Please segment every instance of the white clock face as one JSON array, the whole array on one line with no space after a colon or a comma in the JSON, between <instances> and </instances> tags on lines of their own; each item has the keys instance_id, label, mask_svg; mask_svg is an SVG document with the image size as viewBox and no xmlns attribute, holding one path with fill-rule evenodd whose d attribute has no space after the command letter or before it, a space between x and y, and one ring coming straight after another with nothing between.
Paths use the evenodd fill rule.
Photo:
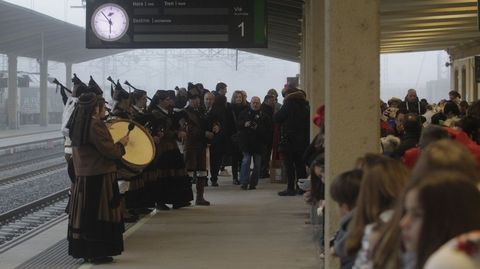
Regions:
<instances>
[{"instance_id":1,"label":"white clock face","mask_svg":"<svg viewBox=\"0 0 480 269\"><path fill-rule=\"evenodd\" d=\"M126 32L127 32L129 24L129 19L127 13L121 6L111 3L100 5L93 13L91 20L91 26L96 36L100 39L106 41L115 41L123 37Z\"/></svg>"}]
</instances>

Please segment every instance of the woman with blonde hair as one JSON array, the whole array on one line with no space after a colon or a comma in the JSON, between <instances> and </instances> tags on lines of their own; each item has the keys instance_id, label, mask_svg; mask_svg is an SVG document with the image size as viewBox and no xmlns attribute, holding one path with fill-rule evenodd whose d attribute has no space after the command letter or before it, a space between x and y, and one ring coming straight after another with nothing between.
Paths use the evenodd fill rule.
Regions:
<instances>
[{"instance_id":1,"label":"woman with blonde hair","mask_svg":"<svg viewBox=\"0 0 480 269\"><path fill-rule=\"evenodd\" d=\"M243 156L239 148L239 134L237 128L237 123L241 112L249 107L246 101L246 97L243 95L242 91L237 90L232 94L231 103L231 127L232 131L231 144L232 171L232 176L233 184L237 185L241 184L238 179L239 170Z\"/></svg>"},{"instance_id":2,"label":"woman with blonde hair","mask_svg":"<svg viewBox=\"0 0 480 269\"><path fill-rule=\"evenodd\" d=\"M362 167L363 171L362 182L359 195L356 206L356 210L351 222L348 227L347 238L345 244L347 254L353 257L356 256L355 264L353 268L359 268L368 263L369 242L372 231L373 225L369 225L379 222L387 222L391 215L392 209L407 183L408 179L408 171L399 161L383 156L376 154L367 154L364 158Z\"/></svg>"}]
</instances>

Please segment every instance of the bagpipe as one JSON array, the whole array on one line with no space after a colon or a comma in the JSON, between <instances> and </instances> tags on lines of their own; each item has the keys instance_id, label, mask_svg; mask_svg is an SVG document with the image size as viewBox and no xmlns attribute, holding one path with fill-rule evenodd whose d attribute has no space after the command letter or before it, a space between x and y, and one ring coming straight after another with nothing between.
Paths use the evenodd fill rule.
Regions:
<instances>
[{"instance_id":1,"label":"bagpipe","mask_svg":"<svg viewBox=\"0 0 480 269\"><path fill-rule=\"evenodd\" d=\"M72 91L67 88L67 87L62 84L55 78L54 78L52 82L57 85L57 91L58 93L58 88L60 88L60 93L62 97L62 101L64 105L65 105L68 99L67 92L71 95L72 93Z\"/></svg>"}]
</instances>

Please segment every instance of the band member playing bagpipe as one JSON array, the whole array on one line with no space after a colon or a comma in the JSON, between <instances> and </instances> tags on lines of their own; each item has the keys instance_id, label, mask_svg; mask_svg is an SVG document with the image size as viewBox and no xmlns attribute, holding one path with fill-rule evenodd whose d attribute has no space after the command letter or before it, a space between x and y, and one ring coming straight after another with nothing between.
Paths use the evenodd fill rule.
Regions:
<instances>
[{"instance_id":1,"label":"band member playing bagpipe","mask_svg":"<svg viewBox=\"0 0 480 269\"><path fill-rule=\"evenodd\" d=\"M113 117L124 119L130 119L131 117L131 105L130 94L124 89L122 87L119 81L116 82L118 83L112 83L116 86L112 92L112 99L114 103L111 115Z\"/></svg>"},{"instance_id":2,"label":"band member playing bagpipe","mask_svg":"<svg viewBox=\"0 0 480 269\"><path fill-rule=\"evenodd\" d=\"M150 203L147 198L148 196L145 187L145 181L148 180L148 170L143 170L140 174L129 179L129 188L125 195L125 205L127 210L134 215L150 213L149 207L154 207L154 204ZM143 126L149 125L152 118L151 114L147 112L146 108L147 102L147 92L143 90L135 88L126 81L125 84L135 89L130 95L131 105L131 116L133 121Z\"/></svg>"},{"instance_id":3,"label":"band member playing bagpipe","mask_svg":"<svg viewBox=\"0 0 480 269\"><path fill-rule=\"evenodd\" d=\"M175 102L175 91L170 91L158 90L149 105L148 110L152 115L152 119L150 129L156 144L156 158L147 169L150 175L154 174L156 178L155 182L147 181L145 188L150 191L150 198L151 202L155 202L158 209L170 209L164 204L172 204L174 209L189 206L193 198L190 180L186 172L183 156L178 147L177 142L183 140L186 135L184 131L180 130L178 119L173 110Z\"/></svg>"},{"instance_id":4,"label":"band member playing bagpipe","mask_svg":"<svg viewBox=\"0 0 480 269\"><path fill-rule=\"evenodd\" d=\"M184 145L185 155L185 161L188 174L196 180L196 190L197 194L195 204L202 206L209 206L211 203L204 199L204 189L207 182L207 178L208 174L206 166L207 166L206 154L207 144L207 140L213 139L214 133L206 129L206 120L204 111L201 107L200 96L201 96L199 92L191 89L188 93L189 103L185 110L186 132L187 134Z\"/></svg>"},{"instance_id":5,"label":"band member playing bagpipe","mask_svg":"<svg viewBox=\"0 0 480 269\"><path fill-rule=\"evenodd\" d=\"M97 96L93 93L85 93L79 96L78 102L67 125L72 143L72 149L76 180L72 187L72 193L69 214L68 230L69 254L75 258L83 258L87 261L95 263L112 262L112 256L121 254L123 250L123 240L122 235L124 228L120 206L120 199L116 176L117 166L115 161L120 159L125 152L124 146L128 143L128 136L122 137L116 144L102 119L105 115L105 101L101 96Z\"/></svg>"}]
</instances>

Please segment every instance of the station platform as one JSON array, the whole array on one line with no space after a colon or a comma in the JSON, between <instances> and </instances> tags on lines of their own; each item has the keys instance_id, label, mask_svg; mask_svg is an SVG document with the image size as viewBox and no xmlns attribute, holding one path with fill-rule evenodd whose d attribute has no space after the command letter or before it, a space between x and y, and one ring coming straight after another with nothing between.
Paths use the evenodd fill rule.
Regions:
<instances>
[{"instance_id":1,"label":"station platform","mask_svg":"<svg viewBox=\"0 0 480 269\"><path fill-rule=\"evenodd\" d=\"M63 137L60 131L60 124L53 125L44 126L34 125L22 125L19 129L11 130L4 130L0 131L0 155L9 154L16 152L41 148L54 146L63 143L61 140Z\"/></svg>"},{"instance_id":2,"label":"station platform","mask_svg":"<svg viewBox=\"0 0 480 269\"><path fill-rule=\"evenodd\" d=\"M205 197L213 203L211 207L194 206L177 210L153 212L129 228L125 233L125 250L123 254L115 257L113 264L94 265L69 258L66 254L66 239L62 245L58 243L58 232L65 238L66 234L66 220L51 229L51 242L46 244L49 236L43 235L43 241L27 241L4 254L0 255L0 268L155 268L182 269L186 268L207 269L225 268L234 269L249 269L264 268L289 269L300 268L305 269L321 268L321 262L317 248L318 244L312 238L312 226L304 223L308 218L308 207L301 196L291 197L280 197L276 194L286 186L268 183L266 179L261 180L257 190L243 191L237 186L233 186L228 178L222 178L219 188L207 187ZM36 245L41 254L33 255L31 249ZM51 251L40 250L50 246ZM27 250L29 255L21 255ZM56 265L55 259L59 260Z\"/></svg>"}]
</instances>

